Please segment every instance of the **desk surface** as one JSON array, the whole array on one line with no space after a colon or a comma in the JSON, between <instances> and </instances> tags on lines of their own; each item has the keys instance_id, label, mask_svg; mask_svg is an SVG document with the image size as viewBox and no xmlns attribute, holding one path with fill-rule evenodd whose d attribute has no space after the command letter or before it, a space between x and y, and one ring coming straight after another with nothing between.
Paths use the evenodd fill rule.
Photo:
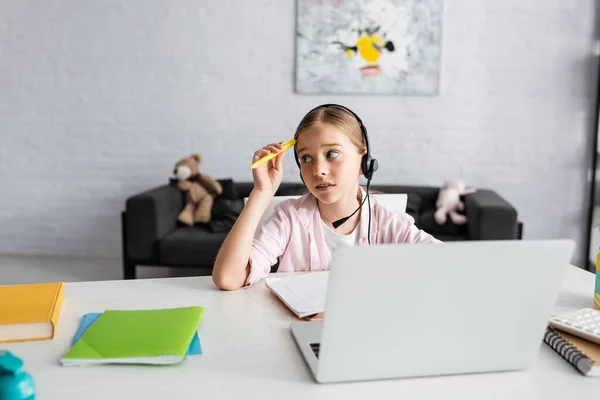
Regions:
<instances>
[{"instance_id":1,"label":"desk surface","mask_svg":"<svg viewBox=\"0 0 600 400\"><path fill-rule=\"evenodd\" d=\"M250 396L254 398L301 399L427 398L464 399L598 399L600 395L600 379L584 377L547 346L542 344L535 364L527 371L478 374L322 385L315 383L289 331L289 325L295 317L260 283L250 288L231 292L218 291L209 277L159 279L70 283L65 284L65 299L55 340L0 345L24 359L26 368L34 377L39 399L138 399L235 398ZM107 309L162 308L201 304L206 309L199 331L204 355L191 357L179 365L166 367L120 366L60 367L58 360L68 349L82 315L89 312L100 312ZM594 288L594 274L569 266L556 308L556 312L591 307Z\"/></svg>"}]
</instances>

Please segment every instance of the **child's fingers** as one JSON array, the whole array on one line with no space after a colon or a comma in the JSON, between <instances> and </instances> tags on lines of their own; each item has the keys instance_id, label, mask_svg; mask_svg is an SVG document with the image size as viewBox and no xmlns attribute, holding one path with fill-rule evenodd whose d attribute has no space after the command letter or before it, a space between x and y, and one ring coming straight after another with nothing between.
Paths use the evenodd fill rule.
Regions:
<instances>
[{"instance_id":1,"label":"child's fingers","mask_svg":"<svg viewBox=\"0 0 600 400\"><path fill-rule=\"evenodd\" d=\"M262 149L255 151L253 158L253 162L255 162L257 161L261 158L272 152L268 150L267 150L263 148L264 149Z\"/></svg>"},{"instance_id":2,"label":"child's fingers","mask_svg":"<svg viewBox=\"0 0 600 400\"><path fill-rule=\"evenodd\" d=\"M253 163L268 155L272 153L282 155L281 151L283 150L283 144L280 142L276 143L272 143L265 146L263 148L256 151L253 156ZM274 167L277 168L275 157L269 161L267 165L272 168Z\"/></svg>"},{"instance_id":3,"label":"child's fingers","mask_svg":"<svg viewBox=\"0 0 600 400\"><path fill-rule=\"evenodd\" d=\"M282 171L283 167L283 159L285 155L286 152L282 152L275 157L275 161L274 166L278 171Z\"/></svg>"},{"instance_id":4,"label":"child's fingers","mask_svg":"<svg viewBox=\"0 0 600 400\"><path fill-rule=\"evenodd\" d=\"M282 150L283 148L283 144L278 142L279 143L272 143L268 144L263 147L264 149L268 149L273 152L277 152L276 153Z\"/></svg>"},{"instance_id":5,"label":"child's fingers","mask_svg":"<svg viewBox=\"0 0 600 400\"><path fill-rule=\"evenodd\" d=\"M270 152L275 153L279 153L283 148L282 146L278 146L274 144L270 145L268 145L263 148L267 150Z\"/></svg>"}]
</instances>

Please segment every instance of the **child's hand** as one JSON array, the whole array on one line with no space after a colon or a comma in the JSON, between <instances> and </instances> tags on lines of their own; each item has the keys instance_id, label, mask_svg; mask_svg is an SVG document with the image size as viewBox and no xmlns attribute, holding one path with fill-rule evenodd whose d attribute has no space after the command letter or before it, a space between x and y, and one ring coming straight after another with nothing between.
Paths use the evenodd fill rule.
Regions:
<instances>
[{"instance_id":1,"label":"child's hand","mask_svg":"<svg viewBox=\"0 0 600 400\"><path fill-rule=\"evenodd\" d=\"M275 157L252 170L255 190L268 193L274 195L281 183L283 174L283 158L286 152L282 152ZM283 150L283 143L274 143L265 146L261 149L255 152L253 158L253 163L265 156L271 153L277 153Z\"/></svg>"}]
</instances>

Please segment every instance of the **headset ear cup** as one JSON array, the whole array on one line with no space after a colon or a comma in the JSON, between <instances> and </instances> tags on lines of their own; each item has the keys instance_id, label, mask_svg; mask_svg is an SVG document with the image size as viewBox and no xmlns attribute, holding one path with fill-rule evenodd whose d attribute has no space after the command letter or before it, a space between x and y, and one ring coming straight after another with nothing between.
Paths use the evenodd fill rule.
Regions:
<instances>
[{"instance_id":1,"label":"headset ear cup","mask_svg":"<svg viewBox=\"0 0 600 400\"><path fill-rule=\"evenodd\" d=\"M372 174L371 167L371 159L369 155L365 155L362 159L362 165L363 175L364 175L366 179L371 179Z\"/></svg>"},{"instance_id":2,"label":"headset ear cup","mask_svg":"<svg viewBox=\"0 0 600 400\"><path fill-rule=\"evenodd\" d=\"M369 158L363 158L364 162L362 163L364 164L363 169L363 173L366 179L371 180L375 171L378 169L378 161L367 156L364 156Z\"/></svg>"}]
</instances>

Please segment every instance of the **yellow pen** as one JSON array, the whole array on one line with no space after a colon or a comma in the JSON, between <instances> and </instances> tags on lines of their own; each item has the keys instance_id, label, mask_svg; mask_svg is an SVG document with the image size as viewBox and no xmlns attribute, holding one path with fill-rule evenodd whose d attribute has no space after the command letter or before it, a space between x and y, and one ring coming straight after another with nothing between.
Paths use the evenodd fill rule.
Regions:
<instances>
[{"instance_id":1,"label":"yellow pen","mask_svg":"<svg viewBox=\"0 0 600 400\"><path fill-rule=\"evenodd\" d=\"M296 141L297 140L293 139L282 143L283 144L283 148L280 152L276 153L271 153L263 157L252 164L250 168L254 169L259 166L275 157L279 154L285 151L295 145Z\"/></svg>"}]
</instances>

